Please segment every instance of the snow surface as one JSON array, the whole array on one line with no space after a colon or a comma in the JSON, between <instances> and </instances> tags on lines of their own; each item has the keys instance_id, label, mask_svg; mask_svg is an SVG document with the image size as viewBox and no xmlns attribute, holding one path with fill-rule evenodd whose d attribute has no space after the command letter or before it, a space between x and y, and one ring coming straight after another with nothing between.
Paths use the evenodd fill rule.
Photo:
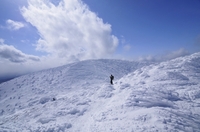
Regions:
<instances>
[{"instance_id":1,"label":"snow surface","mask_svg":"<svg viewBox=\"0 0 200 132\"><path fill-rule=\"evenodd\" d=\"M189 56L179 58L166 62L162 62L158 64L133 62L118 60L91 60L79 62L56 68L42 71L19 77L4 83L0 84L0 132L64 132L141 132L145 131L152 132L200 132L200 53L196 53ZM109 77L111 73L115 76L114 85L109 85Z\"/></svg>"}]
</instances>

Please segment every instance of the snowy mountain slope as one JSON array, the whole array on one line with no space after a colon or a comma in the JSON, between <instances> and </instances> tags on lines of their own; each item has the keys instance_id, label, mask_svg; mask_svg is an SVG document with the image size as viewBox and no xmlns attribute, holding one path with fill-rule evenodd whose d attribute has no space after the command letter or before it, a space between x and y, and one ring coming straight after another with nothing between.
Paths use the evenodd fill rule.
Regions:
<instances>
[{"instance_id":1,"label":"snowy mountain slope","mask_svg":"<svg viewBox=\"0 0 200 132\"><path fill-rule=\"evenodd\" d=\"M109 112L109 115L114 115L112 118L121 116L120 119L123 119L121 126L118 128L122 128L128 124L123 131L182 131L187 132L191 131L200 132L200 82L199 84L200 76L200 53L197 53L190 56L176 59L166 62L161 63L158 65L152 65L139 69L132 73L120 79L115 86L118 90L118 94L116 94L117 97L111 102L112 106L112 112ZM108 108L107 108L102 112L107 112ZM109 126L110 121L106 124ZM103 125L106 125L105 121ZM115 125L116 123L110 123ZM118 126L114 126L115 129ZM121 103L120 105L119 100Z\"/></svg>"},{"instance_id":2,"label":"snowy mountain slope","mask_svg":"<svg viewBox=\"0 0 200 132\"><path fill-rule=\"evenodd\" d=\"M83 131L90 132L95 132L116 131L120 132L129 131L148 131L152 132L157 131L181 131L185 132L192 131L196 132L200 131L200 52L192 55L157 64L152 64L140 63L116 60L92 60L75 63L65 66L27 75L20 77L5 83L0 84L0 131L41 131L50 132L54 131L73 132ZM109 85L109 74L115 75L114 85Z\"/></svg>"},{"instance_id":3,"label":"snowy mountain slope","mask_svg":"<svg viewBox=\"0 0 200 132\"><path fill-rule=\"evenodd\" d=\"M61 116L65 118L67 117L63 115L73 115L80 112L81 114L86 110L81 107L86 105L92 99L86 98L92 95L105 84L109 84L109 77L111 73L115 73L115 79L118 79L132 71L136 70L136 69L149 64L147 63L131 62L127 61L115 60L89 60L75 63L64 66L35 73L19 77L8 82L6 82L0 85L0 128L4 130L4 126L6 130L19 130L19 131L28 129L33 130L40 130L38 125L44 124L47 125L47 128L51 129L47 122L58 120L62 120ZM55 109L54 115L52 118L52 109L45 108L47 104L51 104L48 107ZM76 103L80 106L82 110L77 109L78 107L73 108ZM55 102L51 102L53 98L57 98ZM64 112L61 111L67 109L69 110ZM46 115L51 114L47 117L51 119L47 119ZM60 125L58 122L58 129ZM30 113L33 116L29 116ZM34 119L34 123L32 122ZM36 125L32 125L36 123Z\"/></svg>"}]
</instances>

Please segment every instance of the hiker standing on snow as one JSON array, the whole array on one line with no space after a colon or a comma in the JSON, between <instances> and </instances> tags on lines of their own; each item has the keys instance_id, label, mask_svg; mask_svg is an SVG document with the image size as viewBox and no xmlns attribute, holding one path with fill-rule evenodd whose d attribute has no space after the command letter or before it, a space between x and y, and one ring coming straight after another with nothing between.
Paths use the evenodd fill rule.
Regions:
<instances>
[{"instance_id":1,"label":"hiker standing on snow","mask_svg":"<svg viewBox=\"0 0 200 132\"><path fill-rule=\"evenodd\" d=\"M111 74L110 79L110 83L113 85L114 76Z\"/></svg>"}]
</instances>

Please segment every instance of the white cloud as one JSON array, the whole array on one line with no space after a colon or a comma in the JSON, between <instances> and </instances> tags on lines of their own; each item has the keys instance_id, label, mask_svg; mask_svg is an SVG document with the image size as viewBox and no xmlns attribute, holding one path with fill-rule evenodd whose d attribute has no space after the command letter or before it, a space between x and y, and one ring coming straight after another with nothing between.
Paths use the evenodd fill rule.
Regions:
<instances>
[{"instance_id":1,"label":"white cloud","mask_svg":"<svg viewBox=\"0 0 200 132\"><path fill-rule=\"evenodd\" d=\"M38 61L40 60L39 57L31 55L28 55L23 53L19 50L14 47L13 46L4 44L4 42L1 38L0 41L0 56L1 60L4 59L11 61L9 62L18 63L23 63L29 61Z\"/></svg>"},{"instance_id":2,"label":"white cloud","mask_svg":"<svg viewBox=\"0 0 200 132\"><path fill-rule=\"evenodd\" d=\"M127 45L123 45L125 46L123 47L125 51L129 51L131 48L132 47L128 44L125 44Z\"/></svg>"},{"instance_id":3,"label":"white cloud","mask_svg":"<svg viewBox=\"0 0 200 132\"><path fill-rule=\"evenodd\" d=\"M120 41L124 51L126 52L130 50L131 49L131 45L127 43L124 37L125 36L121 36L121 37Z\"/></svg>"},{"instance_id":4,"label":"white cloud","mask_svg":"<svg viewBox=\"0 0 200 132\"><path fill-rule=\"evenodd\" d=\"M189 55L189 52L184 49L185 48L181 48L178 50L174 51L162 54L163 55L159 55L151 56L151 55L144 57L140 57L139 60L144 61L164 61L174 59L178 57Z\"/></svg>"},{"instance_id":5,"label":"white cloud","mask_svg":"<svg viewBox=\"0 0 200 132\"><path fill-rule=\"evenodd\" d=\"M21 10L22 14L26 20L36 27L39 33L41 38L37 42L36 46L37 50L41 50L63 59L66 61L81 60L99 58L105 58L112 54L115 50L118 44L118 38L111 34L111 25L103 22L104 21L94 13L90 11L88 7L84 3L79 0L62 0L59 4L55 5L48 0L44 1L38 0L28 0L28 7L23 7Z\"/></svg>"},{"instance_id":6,"label":"white cloud","mask_svg":"<svg viewBox=\"0 0 200 132\"><path fill-rule=\"evenodd\" d=\"M7 26L8 29L13 30L19 30L19 29L24 27L25 25L23 23L11 20L12 19L8 19L6 22Z\"/></svg>"},{"instance_id":7,"label":"white cloud","mask_svg":"<svg viewBox=\"0 0 200 132\"><path fill-rule=\"evenodd\" d=\"M4 43L4 39L1 39L0 37L0 44L3 44Z\"/></svg>"},{"instance_id":8,"label":"white cloud","mask_svg":"<svg viewBox=\"0 0 200 132\"><path fill-rule=\"evenodd\" d=\"M187 51L183 48L180 49L176 51L174 51L166 55L165 57L167 60L172 59L183 56L188 55L189 55L189 52Z\"/></svg>"}]
</instances>

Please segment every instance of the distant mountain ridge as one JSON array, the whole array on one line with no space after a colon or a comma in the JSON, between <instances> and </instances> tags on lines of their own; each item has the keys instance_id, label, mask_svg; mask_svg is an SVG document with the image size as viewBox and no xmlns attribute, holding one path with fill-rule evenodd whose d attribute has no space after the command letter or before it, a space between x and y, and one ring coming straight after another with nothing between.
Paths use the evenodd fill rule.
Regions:
<instances>
[{"instance_id":1,"label":"distant mountain ridge","mask_svg":"<svg viewBox=\"0 0 200 132\"><path fill-rule=\"evenodd\" d=\"M0 80L0 84L7 81L11 80L16 77L11 77L13 78L5 78Z\"/></svg>"}]
</instances>

